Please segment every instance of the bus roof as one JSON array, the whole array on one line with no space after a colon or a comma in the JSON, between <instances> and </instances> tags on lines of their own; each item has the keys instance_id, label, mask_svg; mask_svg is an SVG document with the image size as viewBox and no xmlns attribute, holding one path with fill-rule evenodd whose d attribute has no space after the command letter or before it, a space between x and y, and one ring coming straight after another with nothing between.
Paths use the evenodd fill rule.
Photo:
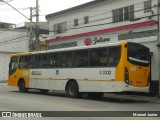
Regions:
<instances>
[{"instance_id":1,"label":"bus roof","mask_svg":"<svg viewBox=\"0 0 160 120\"><path fill-rule=\"evenodd\" d=\"M103 47L107 46L105 47L109 46L107 47L112 46L119 45L129 43L127 41L123 41L121 42L117 42L105 44L94 45L86 46L72 47L66 48L56 49L43 51L29 52L22 53L16 54L11 55L14 56L21 56L25 55L38 54L47 53L58 52L69 51L76 50L85 49L96 48Z\"/></svg>"}]
</instances>

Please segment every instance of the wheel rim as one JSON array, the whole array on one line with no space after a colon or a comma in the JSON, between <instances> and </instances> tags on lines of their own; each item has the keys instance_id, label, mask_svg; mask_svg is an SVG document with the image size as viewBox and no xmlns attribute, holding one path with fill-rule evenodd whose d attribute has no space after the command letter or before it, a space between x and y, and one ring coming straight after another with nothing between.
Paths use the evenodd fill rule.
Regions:
<instances>
[{"instance_id":1,"label":"wheel rim","mask_svg":"<svg viewBox=\"0 0 160 120\"><path fill-rule=\"evenodd\" d=\"M21 89L19 90L23 90L25 85L24 84L23 82L20 82L19 88Z\"/></svg>"},{"instance_id":2,"label":"wheel rim","mask_svg":"<svg viewBox=\"0 0 160 120\"><path fill-rule=\"evenodd\" d=\"M76 94L76 87L72 85L72 86L69 87L69 93L72 97L73 96Z\"/></svg>"}]
</instances>

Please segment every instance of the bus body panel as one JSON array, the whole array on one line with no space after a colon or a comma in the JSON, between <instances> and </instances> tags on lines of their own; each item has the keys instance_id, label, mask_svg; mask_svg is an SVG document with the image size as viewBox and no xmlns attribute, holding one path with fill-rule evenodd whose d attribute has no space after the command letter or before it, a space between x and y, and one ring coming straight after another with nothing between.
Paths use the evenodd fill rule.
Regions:
<instances>
[{"instance_id":1,"label":"bus body panel","mask_svg":"<svg viewBox=\"0 0 160 120\"><path fill-rule=\"evenodd\" d=\"M76 80L79 86L80 86L79 89L81 91L87 91L89 92L98 91L96 90L100 91L102 81L103 82L113 82L115 79L115 68L95 68L97 69L89 68L73 68L65 69L61 68L63 69L45 69L47 70L39 69L31 69L30 72L30 79L29 86L30 88L45 89L61 90L65 90L65 88L67 81L72 79ZM97 86L99 87L96 87Z\"/></svg>"},{"instance_id":2,"label":"bus body panel","mask_svg":"<svg viewBox=\"0 0 160 120\"><path fill-rule=\"evenodd\" d=\"M124 81L124 67L125 69L124 65L126 61L126 58L127 50L125 46L126 43L121 43L121 56L118 64L116 68L116 75L115 73L116 77L115 75L115 80L120 82Z\"/></svg>"},{"instance_id":3,"label":"bus body panel","mask_svg":"<svg viewBox=\"0 0 160 120\"><path fill-rule=\"evenodd\" d=\"M21 56L34 55L44 54L46 53L63 52L69 50L80 50L100 47L117 46L117 45L121 46L121 53L119 61L117 65L118 66L112 67L88 67L88 66L80 68L72 67L74 68L52 68L24 69L17 68L15 72L11 75L9 75L8 82L8 86L18 86L18 82L20 79L24 79L26 87L27 88L41 89L60 90L65 91L66 85L69 80L74 80L78 83L79 91L82 92L118 92L129 91L144 92L148 92L149 88L148 85L148 81L150 69L150 66L146 66L135 65L129 62L128 59L127 46L128 42L119 42L119 43L103 45L87 47L69 48L66 49L45 51L24 53L24 54L13 55L12 57L18 57L18 61L19 60ZM128 70L129 82L132 84L127 84L125 80L126 68Z\"/></svg>"},{"instance_id":4,"label":"bus body panel","mask_svg":"<svg viewBox=\"0 0 160 120\"><path fill-rule=\"evenodd\" d=\"M124 82L116 82L115 85L114 89L115 91L113 92L143 92L148 93L149 91L149 87L135 87L130 85L126 85L126 83Z\"/></svg>"},{"instance_id":5,"label":"bus body panel","mask_svg":"<svg viewBox=\"0 0 160 120\"><path fill-rule=\"evenodd\" d=\"M132 83L132 86L137 87L147 87L148 85L149 74L148 73L150 72L150 68L146 67L137 66L132 64L128 63L126 66L129 71L129 79Z\"/></svg>"},{"instance_id":6,"label":"bus body panel","mask_svg":"<svg viewBox=\"0 0 160 120\"><path fill-rule=\"evenodd\" d=\"M17 69L15 73L8 77L8 86L18 86L18 82L21 78L22 79L24 80L26 84L25 84L27 89L28 87L29 89L29 82L30 74L30 70L29 69L21 70Z\"/></svg>"},{"instance_id":7,"label":"bus body panel","mask_svg":"<svg viewBox=\"0 0 160 120\"><path fill-rule=\"evenodd\" d=\"M17 71L8 77L8 86L17 86L18 80L18 76L17 78L18 72L18 70L15 70Z\"/></svg>"},{"instance_id":8,"label":"bus body panel","mask_svg":"<svg viewBox=\"0 0 160 120\"><path fill-rule=\"evenodd\" d=\"M129 80L131 84L131 86L138 88L139 87L145 87L149 88L148 85L149 87L150 76L149 78L150 74L150 64L149 66L150 58L150 54L149 56L150 50L148 48L142 45L133 43L129 43L128 46L128 50L126 56L127 58L125 60L125 68L128 70L129 74ZM132 58L133 55L136 58Z\"/></svg>"}]
</instances>

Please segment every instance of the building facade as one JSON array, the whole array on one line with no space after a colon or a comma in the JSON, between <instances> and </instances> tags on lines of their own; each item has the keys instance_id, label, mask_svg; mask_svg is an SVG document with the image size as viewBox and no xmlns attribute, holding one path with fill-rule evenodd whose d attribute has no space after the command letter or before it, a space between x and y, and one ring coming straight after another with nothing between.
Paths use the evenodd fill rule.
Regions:
<instances>
[{"instance_id":1,"label":"building facade","mask_svg":"<svg viewBox=\"0 0 160 120\"><path fill-rule=\"evenodd\" d=\"M15 28L15 25L10 23L8 23L0 22L0 62L0 81L4 81L8 80L8 75L9 63L11 54L19 53L24 52L29 52L29 40L30 36L29 34L30 32L28 28L30 27L30 23L24 23L25 25L21 27ZM47 47L43 37L47 37L48 35L48 23L46 22L40 22L40 32L39 30L40 35L39 40L40 38L40 50L46 50ZM35 45L35 37L34 35L32 39L33 45L34 47ZM33 27L34 29L34 26Z\"/></svg>"},{"instance_id":2,"label":"building facade","mask_svg":"<svg viewBox=\"0 0 160 120\"><path fill-rule=\"evenodd\" d=\"M49 23L49 37L46 41L48 45L48 49L53 49L70 47L77 46L85 46L90 45L105 44L113 42L122 41L128 41L140 43L144 45L149 47L151 52L151 86L150 91L154 91L154 92L158 93L159 89L159 75L158 56L158 48L157 46L158 42L157 37L158 29L157 31L158 25L158 19L157 14L158 8L158 4L160 0L135 0L131 2L131 0L95 0L69 9L68 9L51 14L47 15L46 18Z\"/></svg>"},{"instance_id":3,"label":"building facade","mask_svg":"<svg viewBox=\"0 0 160 120\"><path fill-rule=\"evenodd\" d=\"M4 81L8 80L8 76L9 64L11 54L13 54L21 52L27 52L28 50L28 40L27 31L25 30L20 30L4 28L0 28L0 62L1 60L0 65L0 81Z\"/></svg>"}]
</instances>

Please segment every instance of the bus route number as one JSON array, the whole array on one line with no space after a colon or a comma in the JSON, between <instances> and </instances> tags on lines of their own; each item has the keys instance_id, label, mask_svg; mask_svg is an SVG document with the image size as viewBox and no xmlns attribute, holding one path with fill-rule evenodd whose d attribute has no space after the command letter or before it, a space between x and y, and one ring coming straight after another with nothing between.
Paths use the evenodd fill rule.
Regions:
<instances>
[{"instance_id":1,"label":"bus route number","mask_svg":"<svg viewBox=\"0 0 160 120\"><path fill-rule=\"evenodd\" d=\"M102 75L111 75L111 70L100 70L99 74Z\"/></svg>"}]
</instances>

